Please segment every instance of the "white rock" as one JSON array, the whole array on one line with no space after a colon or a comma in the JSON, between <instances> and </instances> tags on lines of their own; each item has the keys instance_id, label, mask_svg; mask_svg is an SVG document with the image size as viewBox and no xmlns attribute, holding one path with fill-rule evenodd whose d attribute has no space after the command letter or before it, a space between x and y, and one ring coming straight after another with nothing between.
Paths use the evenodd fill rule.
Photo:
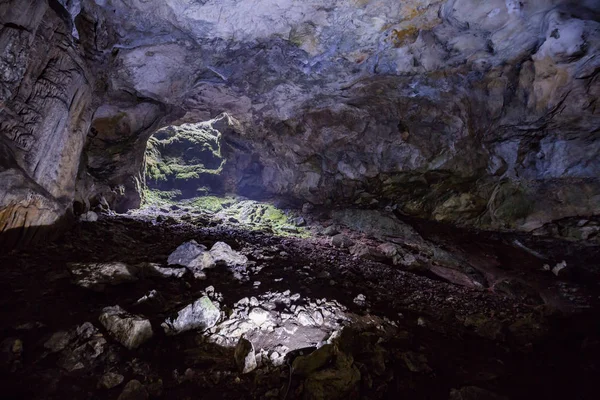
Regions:
<instances>
[{"instance_id":1,"label":"white rock","mask_svg":"<svg viewBox=\"0 0 600 400\"><path fill-rule=\"evenodd\" d=\"M79 219L80 221L85 222L96 222L99 218L98 214L96 212L92 211L88 211L80 216Z\"/></svg>"},{"instance_id":2,"label":"white rock","mask_svg":"<svg viewBox=\"0 0 600 400\"><path fill-rule=\"evenodd\" d=\"M217 323L220 317L220 311L207 296L204 296L180 310L175 318L169 318L161 325L167 335L175 335L187 331L195 329L204 330L211 328Z\"/></svg>"},{"instance_id":3,"label":"white rock","mask_svg":"<svg viewBox=\"0 0 600 400\"><path fill-rule=\"evenodd\" d=\"M358 294L353 301L356 304L360 306L364 306L366 303L366 296L362 294Z\"/></svg>"},{"instance_id":4,"label":"white rock","mask_svg":"<svg viewBox=\"0 0 600 400\"><path fill-rule=\"evenodd\" d=\"M556 264L552 269L552 271L554 275L559 276L560 272L566 268L567 266L566 260L565 262L564 260L561 262Z\"/></svg>"},{"instance_id":5,"label":"white rock","mask_svg":"<svg viewBox=\"0 0 600 400\"><path fill-rule=\"evenodd\" d=\"M224 265L228 267L243 266L247 264L248 260L246 256L242 255L235 251L227 244L223 242L216 242L213 246L210 251L210 255L212 256L213 260L216 265Z\"/></svg>"},{"instance_id":6,"label":"white rock","mask_svg":"<svg viewBox=\"0 0 600 400\"><path fill-rule=\"evenodd\" d=\"M297 318L298 322L303 326L311 326L315 325L315 321L306 311L302 311L298 313Z\"/></svg>"},{"instance_id":7,"label":"white rock","mask_svg":"<svg viewBox=\"0 0 600 400\"><path fill-rule=\"evenodd\" d=\"M255 325L260 327L261 326L266 322L272 318L270 313L268 311L261 308L255 307L250 312L248 316L248 317Z\"/></svg>"}]
</instances>

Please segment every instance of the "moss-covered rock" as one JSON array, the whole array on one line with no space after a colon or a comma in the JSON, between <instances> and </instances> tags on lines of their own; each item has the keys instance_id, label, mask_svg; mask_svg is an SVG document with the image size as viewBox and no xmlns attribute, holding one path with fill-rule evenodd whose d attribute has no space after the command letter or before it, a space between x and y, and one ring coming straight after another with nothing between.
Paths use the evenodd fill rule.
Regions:
<instances>
[{"instance_id":1,"label":"moss-covered rock","mask_svg":"<svg viewBox=\"0 0 600 400\"><path fill-rule=\"evenodd\" d=\"M220 146L221 134L207 122L195 124L186 124L179 126L170 126L160 130L148 140L145 161L146 185L151 189L156 189L164 191L179 190L182 196L188 198L194 197L207 191L220 192L222 185L222 181L220 177L225 161L222 156Z\"/></svg>"}]
</instances>

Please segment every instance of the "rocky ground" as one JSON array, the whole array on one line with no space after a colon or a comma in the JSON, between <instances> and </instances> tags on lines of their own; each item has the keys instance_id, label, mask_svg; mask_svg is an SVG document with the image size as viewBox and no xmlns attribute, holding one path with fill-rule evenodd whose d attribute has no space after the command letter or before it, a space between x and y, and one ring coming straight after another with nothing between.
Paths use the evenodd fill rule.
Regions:
<instances>
[{"instance_id":1,"label":"rocky ground","mask_svg":"<svg viewBox=\"0 0 600 400\"><path fill-rule=\"evenodd\" d=\"M151 207L124 215L91 213L60 240L28 251L20 250L0 255L0 363L3 398L44 399L193 399L197 398L256 399L363 399L402 398L467 399L596 398L595 380L600 370L600 326L598 320L598 247L534 237L469 232L418 221L401 222L390 213L350 210L323 212L307 208L280 221L263 204L241 203L208 212L185 206Z\"/></svg>"}]
</instances>

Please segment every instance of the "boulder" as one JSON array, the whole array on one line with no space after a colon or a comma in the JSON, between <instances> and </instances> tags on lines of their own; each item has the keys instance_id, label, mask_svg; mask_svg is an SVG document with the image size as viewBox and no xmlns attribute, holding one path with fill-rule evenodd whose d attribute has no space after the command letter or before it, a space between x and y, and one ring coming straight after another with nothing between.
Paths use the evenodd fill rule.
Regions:
<instances>
[{"instance_id":1,"label":"boulder","mask_svg":"<svg viewBox=\"0 0 600 400\"><path fill-rule=\"evenodd\" d=\"M100 315L99 319L102 324L107 330L112 337L128 349L134 349L150 339L153 335L152 327L149 320L142 317L130 314L118 306L107 307L103 309L103 313Z\"/></svg>"},{"instance_id":2,"label":"boulder","mask_svg":"<svg viewBox=\"0 0 600 400\"><path fill-rule=\"evenodd\" d=\"M349 248L354 245L354 241L346 236L342 234L337 234L332 237L331 242L332 246L335 247L345 249L345 248Z\"/></svg>"},{"instance_id":3,"label":"boulder","mask_svg":"<svg viewBox=\"0 0 600 400\"><path fill-rule=\"evenodd\" d=\"M341 352L337 351L335 354L332 367L322 369L318 369L308 374L304 384L304 389L303 398L308 400L327 399L346 399L355 395L359 389L361 374L357 367L353 363L353 358Z\"/></svg>"},{"instance_id":4,"label":"boulder","mask_svg":"<svg viewBox=\"0 0 600 400\"><path fill-rule=\"evenodd\" d=\"M168 265L180 265L189 268L196 268L201 266L201 260L200 256L207 250L205 246L198 244L195 240L191 240L182 244L174 251L169 255L168 260Z\"/></svg>"},{"instance_id":5,"label":"boulder","mask_svg":"<svg viewBox=\"0 0 600 400\"><path fill-rule=\"evenodd\" d=\"M248 260L247 257L235 251L227 244L223 242L216 242L213 246L210 251L213 261L215 265L223 265L229 267L234 267L245 266Z\"/></svg>"},{"instance_id":6,"label":"boulder","mask_svg":"<svg viewBox=\"0 0 600 400\"><path fill-rule=\"evenodd\" d=\"M242 337L241 337L238 342L236 346L234 356L236 365L242 374L248 373L256 369L257 365L255 350L253 344L248 340Z\"/></svg>"},{"instance_id":7,"label":"boulder","mask_svg":"<svg viewBox=\"0 0 600 400\"><path fill-rule=\"evenodd\" d=\"M88 211L80 216L79 219L82 222L95 222L97 221L99 217L97 213L93 211Z\"/></svg>"},{"instance_id":8,"label":"boulder","mask_svg":"<svg viewBox=\"0 0 600 400\"><path fill-rule=\"evenodd\" d=\"M212 302L209 297L204 296L180 310L174 318L169 318L161 325L167 335L175 335L187 331L196 329L199 330L205 330L214 326L218 321L220 317L220 311Z\"/></svg>"}]
</instances>

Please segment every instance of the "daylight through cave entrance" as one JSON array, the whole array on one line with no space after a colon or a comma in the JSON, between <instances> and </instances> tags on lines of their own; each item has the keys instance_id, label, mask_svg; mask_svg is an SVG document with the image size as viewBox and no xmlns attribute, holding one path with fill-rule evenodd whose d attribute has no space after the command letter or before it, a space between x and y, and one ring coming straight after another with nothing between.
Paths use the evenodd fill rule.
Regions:
<instances>
[{"instance_id":1,"label":"daylight through cave entrance","mask_svg":"<svg viewBox=\"0 0 600 400\"><path fill-rule=\"evenodd\" d=\"M304 218L299 217L297 211L286 209L284 203L261 196L261 187L255 183L260 180L260 168L256 168L257 162L247 162L253 157L237 148L235 154L224 141L224 133L217 129L224 124L218 124L229 116L224 115L208 121L168 126L160 129L150 137L147 143L144 161L144 181L142 209L190 220L189 212L207 217L215 224L225 222L248 229L261 230L282 235L305 235ZM236 165L236 161L243 166Z\"/></svg>"},{"instance_id":2,"label":"daylight through cave entrance","mask_svg":"<svg viewBox=\"0 0 600 400\"><path fill-rule=\"evenodd\" d=\"M221 151L221 132L213 128L211 121L164 127L149 138L145 156L145 166L146 201L151 202L158 200L172 201L193 200L199 197L215 194L222 194L224 190L224 183L222 179L222 173L226 161Z\"/></svg>"}]
</instances>

